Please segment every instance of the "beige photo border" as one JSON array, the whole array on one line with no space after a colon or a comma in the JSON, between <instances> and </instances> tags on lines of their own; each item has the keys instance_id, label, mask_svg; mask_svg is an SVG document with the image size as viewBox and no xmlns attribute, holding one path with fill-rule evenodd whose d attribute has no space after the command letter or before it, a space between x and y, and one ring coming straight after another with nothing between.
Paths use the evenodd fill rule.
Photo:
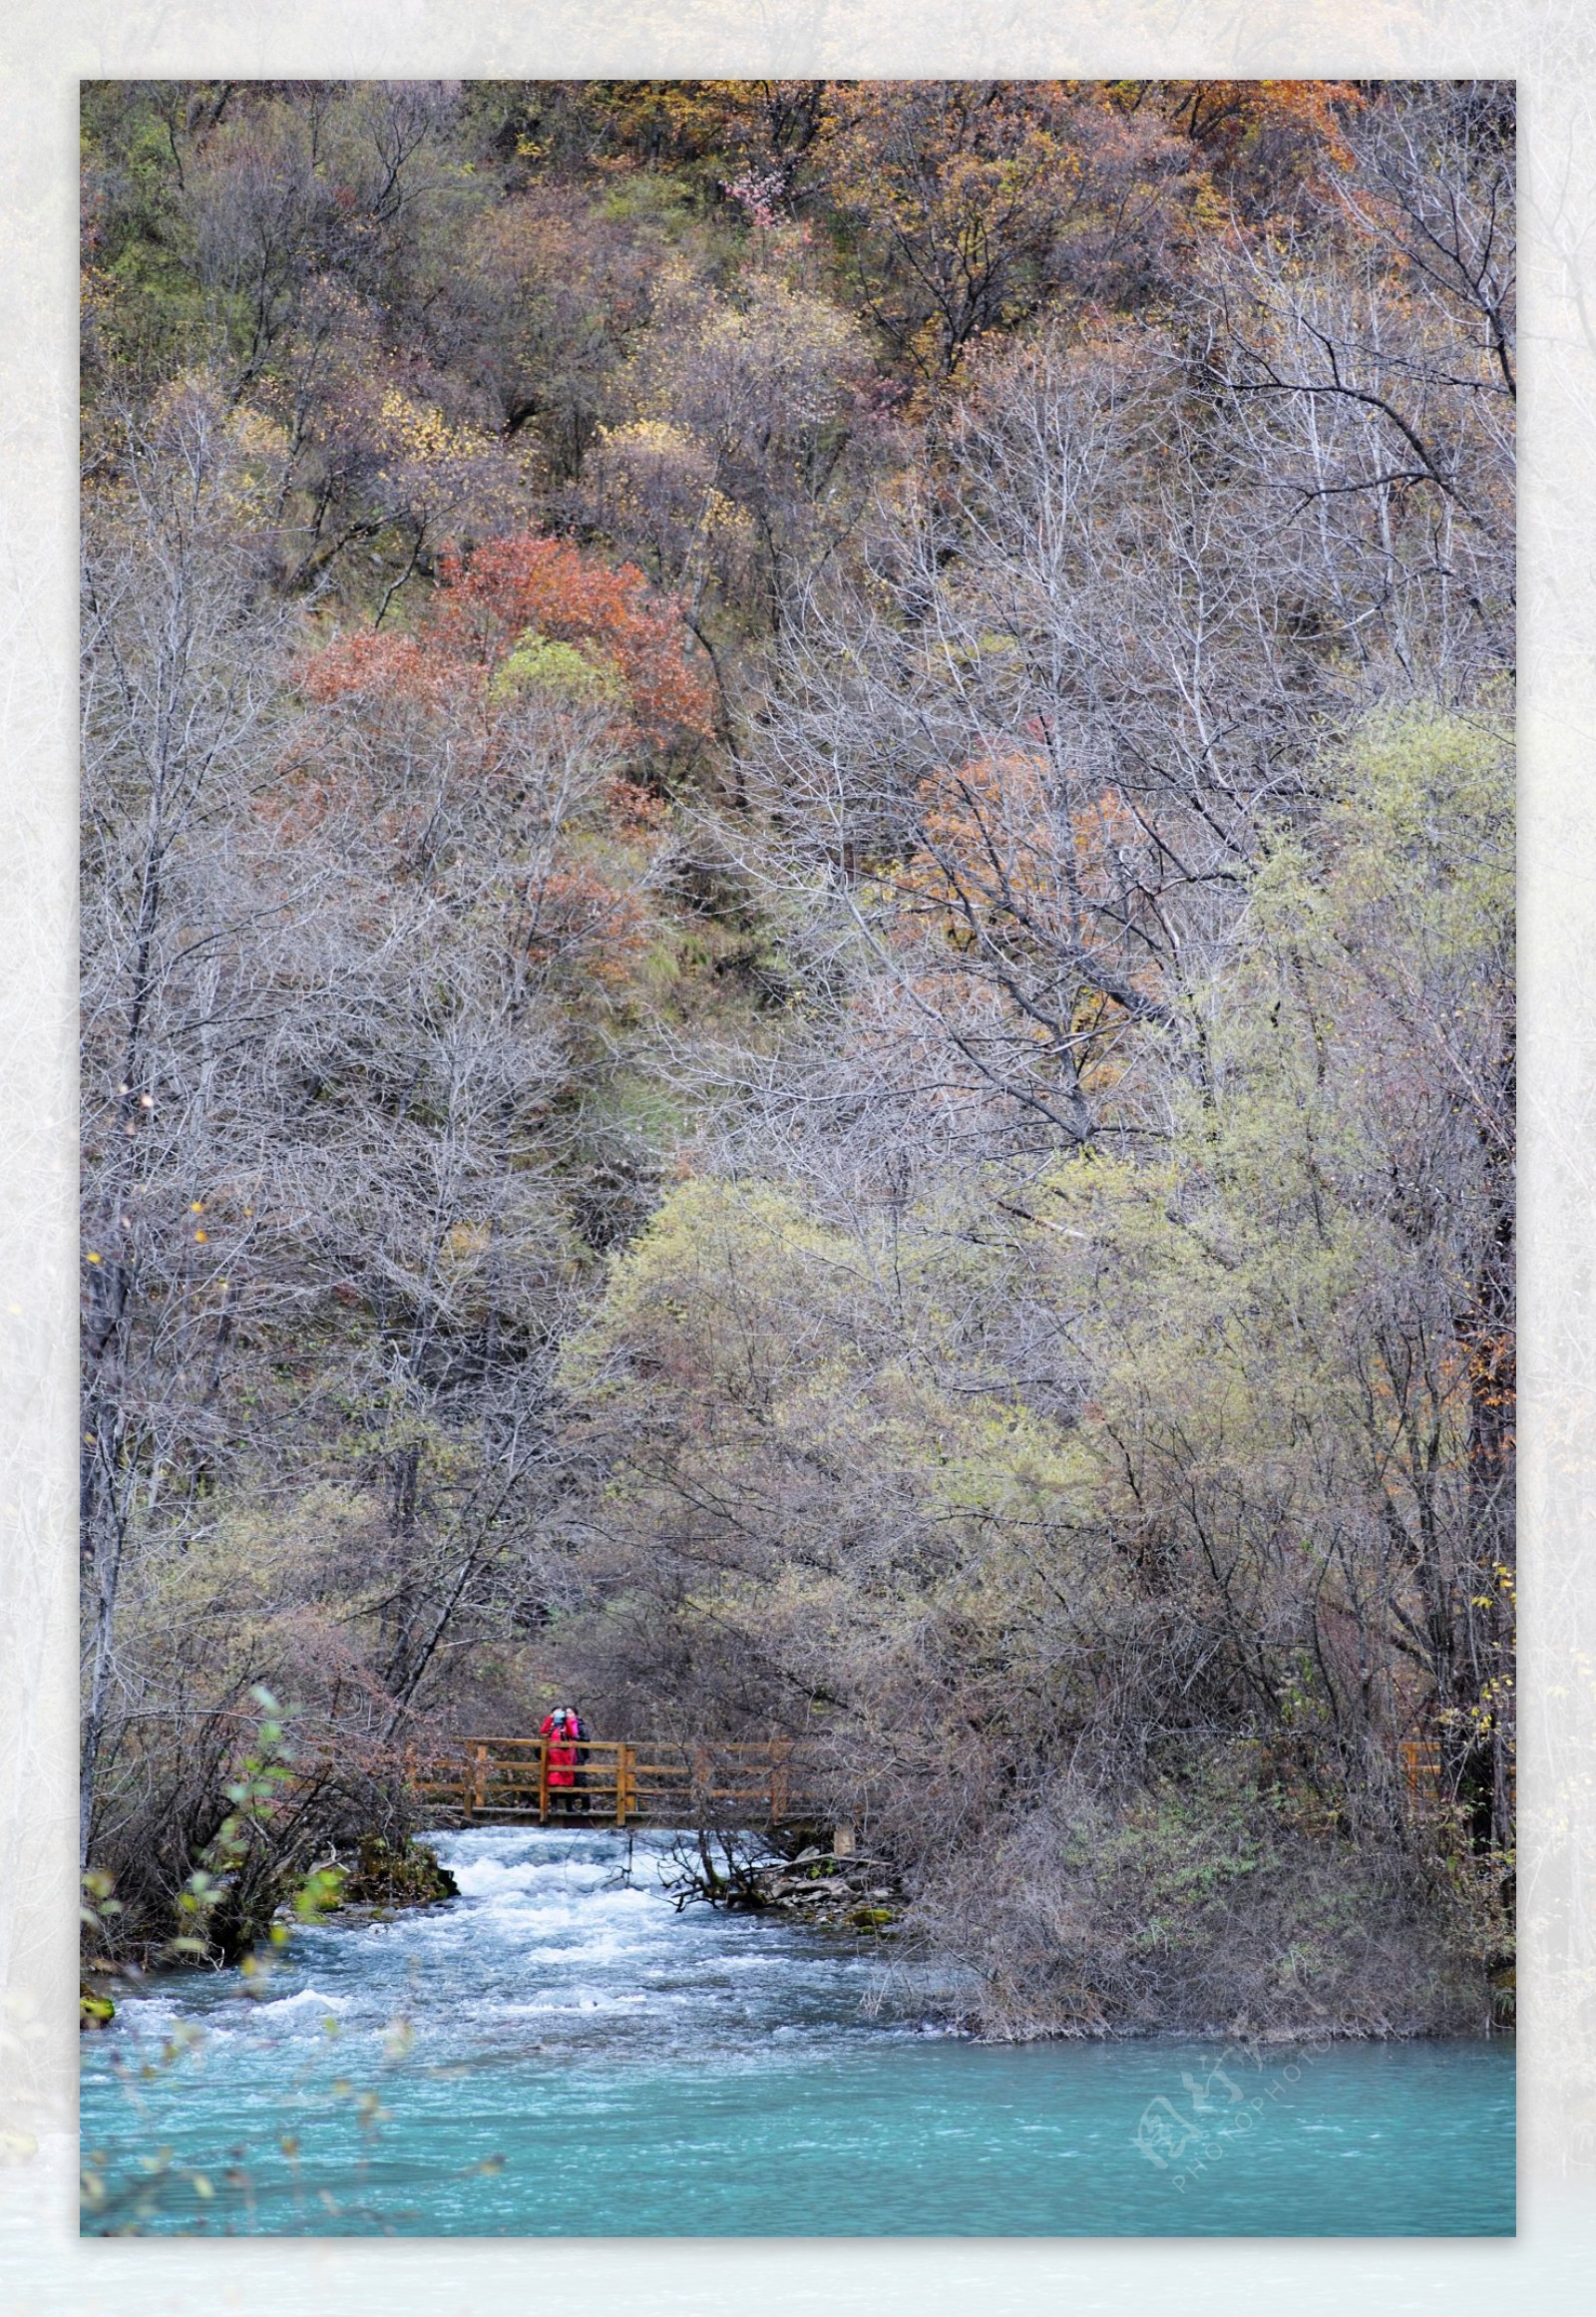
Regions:
<instances>
[{"instance_id":1,"label":"beige photo border","mask_svg":"<svg viewBox=\"0 0 1596 2317\"><path fill-rule=\"evenodd\" d=\"M11 0L0 30L0 2304L10 2317L519 2317L559 2301L606 2314L1586 2308L1596 2250L1596 17L1587 0ZM1523 1836L1520 2228L1517 2240L78 2240L75 2163L75 1409L74 539L76 86L81 77L487 78L517 75L1510 77L1520 86L1523 156Z\"/></svg>"}]
</instances>

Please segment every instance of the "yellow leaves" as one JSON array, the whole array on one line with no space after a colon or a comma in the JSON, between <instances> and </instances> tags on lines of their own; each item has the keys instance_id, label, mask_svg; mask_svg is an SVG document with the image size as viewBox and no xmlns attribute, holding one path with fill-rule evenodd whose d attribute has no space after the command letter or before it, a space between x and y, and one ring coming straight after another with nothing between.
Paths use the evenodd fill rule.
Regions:
<instances>
[{"instance_id":1,"label":"yellow leaves","mask_svg":"<svg viewBox=\"0 0 1596 2317\"><path fill-rule=\"evenodd\" d=\"M248 404L240 403L228 418L226 428L228 439L243 458L272 461L279 461L288 455L289 446L287 430L264 413Z\"/></svg>"},{"instance_id":2,"label":"yellow leaves","mask_svg":"<svg viewBox=\"0 0 1596 2317\"><path fill-rule=\"evenodd\" d=\"M490 699L498 703L539 692L567 704L611 702L619 705L624 699L624 683L612 658L590 640L579 644L553 640L529 628L494 672L488 687Z\"/></svg>"},{"instance_id":3,"label":"yellow leaves","mask_svg":"<svg viewBox=\"0 0 1596 2317\"><path fill-rule=\"evenodd\" d=\"M490 439L481 429L451 426L439 408L418 404L396 387L384 393L378 412L377 437L383 448L418 464L433 465L476 458L489 447Z\"/></svg>"},{"instance_id":4,"label":"yellow leaves","mask_svg":"<svg viewBox=\"0 0 1596 2317\"><path fill-rule=\"evenodd\" d=\"M473 1262L487 1252L492 1243L491 1229L486 1223L461 1221L454 1224L445 1235L444 1252L446 1258L451 1264L460 1265Z\"/></svg>"},{"instance_id":5,"label":"yellow leaves","mask_svg":"<svg viewBox=\"0 0 1596 2317\"><path fill-rule=\"evenodd\" d=\"M625 424L596 429L597 442L600 453L637 453L659 460L683 459L692 460L702 455L701 448L682 427L661 418L643 417Z\"/></svg>"},{"instance_id":6,"label":"yellow leaves","mask_svg":"<svg viewBox=\"0 0 1596 2317\"><path fill-rule=\"evenodd\" d=\"M440 412L419 407L395 389L383 396L380 408L380 421L390 444L417 458L437 457L446 454L449 446L449 429Z\"/></svg>"}]
</instances>

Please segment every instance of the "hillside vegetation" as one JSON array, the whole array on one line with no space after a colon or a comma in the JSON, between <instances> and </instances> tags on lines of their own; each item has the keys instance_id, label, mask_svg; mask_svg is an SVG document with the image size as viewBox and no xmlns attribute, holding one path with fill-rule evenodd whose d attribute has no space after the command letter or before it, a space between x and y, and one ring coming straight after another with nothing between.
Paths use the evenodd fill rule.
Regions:
<instances>
[{"instance_id":1,"label":"hillside vegetation","mask_svg":"<svg viewBox=\"0 0 1596 2317\"><path fill-rule=\"evenodd\" d=\"M405 1760L473 1728L524 1732L571 1697L599 1736L796 1737L911 1895L911 1931L979 1972L988 2032L1480 2028L1507 2000L1512 1896L1512 147L1510 96L1496 84L104 83L84 91L84 1862L102 1899L97 1948L238 1952L329 1843L406 1828Z\"/></svg>"}]
</instances>

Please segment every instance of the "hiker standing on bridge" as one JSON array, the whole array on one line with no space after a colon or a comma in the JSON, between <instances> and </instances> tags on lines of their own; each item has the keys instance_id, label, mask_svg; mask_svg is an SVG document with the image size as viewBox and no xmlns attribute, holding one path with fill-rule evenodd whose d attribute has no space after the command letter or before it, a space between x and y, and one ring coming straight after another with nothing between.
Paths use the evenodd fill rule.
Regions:
<instances>
[{"instance_id":1,"label":"hiker standing on bridge","mask_svg":"<svg viewBox=\"0 0 1596 2317\"><path fill-rule=\"evenodd\" d=\"M578 1745L581 1729L579 1718L570 1708L561 1707L548 1714L540 1727L540 1735L548 1743L548 1767L547 1784L550 1789L570 1790L575 1788L577 1780Z\"/></svg>"}]
</instances>

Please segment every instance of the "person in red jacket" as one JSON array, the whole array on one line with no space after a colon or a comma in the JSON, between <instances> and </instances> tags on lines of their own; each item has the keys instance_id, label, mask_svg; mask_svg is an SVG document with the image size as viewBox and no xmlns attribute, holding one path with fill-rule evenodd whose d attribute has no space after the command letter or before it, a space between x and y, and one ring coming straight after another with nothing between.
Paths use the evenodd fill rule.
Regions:
<instances>
[{"instance_id":1,"label":"person in red jacket","mask_svg":"<svg viewBox=\"0 0 1596 2317\"><path fill-rule=\"evenodd\" d=\"M570 1709L563 1707L553 1711L540 1726L540 1736L548 1741L548 1787L553 1789L570 1790L576 1786L579 1724L577 1717Z\"/></svg>"}]
</instances>

